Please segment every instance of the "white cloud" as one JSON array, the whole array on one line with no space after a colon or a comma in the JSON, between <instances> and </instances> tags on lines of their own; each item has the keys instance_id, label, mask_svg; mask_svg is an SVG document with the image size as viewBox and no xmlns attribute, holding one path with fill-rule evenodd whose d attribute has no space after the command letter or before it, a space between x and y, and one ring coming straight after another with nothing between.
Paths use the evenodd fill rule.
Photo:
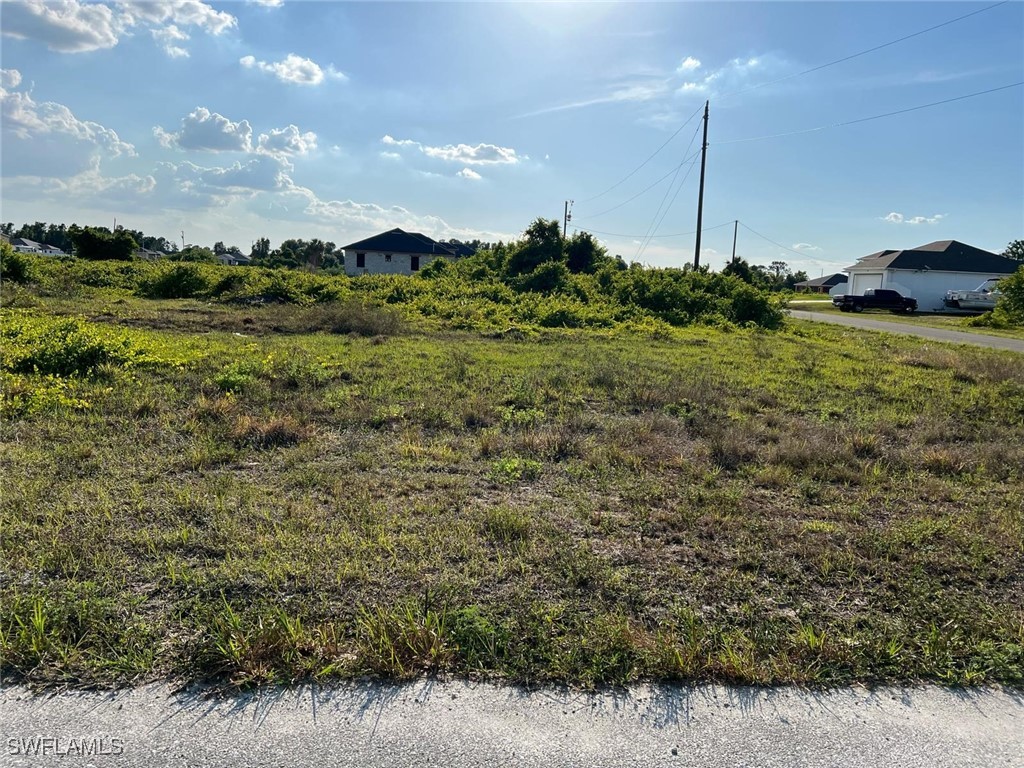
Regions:
<instances>
[{"instance_id":1,"label":"white cloud","mask_svg":"<svg viewBox=\"0 0 1024 768\"><path fill-rule=\"evenodd\" d=\"M384 151L379 153L380 157L387 160L401 160L402 156L398 153L392 152L388 152Z\"/></svg>"},{"instance_id":2,"label":"white cloud","mask_svg":"<svg viewBox=\"0 0 1024 768\"><path fill-rule=\"evenodd\" d=\"M65 53L79 53L114 48L124 34L130 35L135 27L147 29L171 57L187 56L187 51L173 42L187 40L188 36L180 27L195 27L214 35L220 35L237 25L237 19L229 13L216 10L200 0L123 0L113 5L100 2L81 2L77 0L27 0L4 3L3 35L40 42L52 50Z\"/></svg>"},{"instance_id":3,"label":"white cloud","mask_svg":"<svg viewBox=\"0 0 1024 768\"><path fill-rule=\"evenodd\" d=\"M122 0L117 4L122 13L122 18L126 26L158 26L166 23L197 27L210 34L219 35L237 26L237 19L229 13L215 10L209 5L199 0Z\"/></svg>"},{"instance_id":4,"label":"white cloud","mask_svg":"<svg viewBox=\"0 0 1024 768\"><path fill-rule=\"evenodd\" d=\"M98 123L78 119L68 107L54 102L35 102L30 93L9 90L4 86L0 91L0 109L6 154L10 154L12 147L6 143L10 137L26 141L46 137L58 136L68 138L78 143L90 154L100 150L112 158L122 155L135 156L135 149L133 145L120 139L116 132ZM16 70L5 70L4 83L20 83L20 73Z\"/></svg>"},{"instance_id":5,"label":"white cloud","mask_svg":"<svg viewBox=\"0 0 1024 768\"><path fill-rule=\"evenodd\" d=\"M155 28L150 31L155 40L161 43L165 52L173 58L189 57L189 53L186 49L174 44L177 42L183 42L190 39L189 35L181 30L176 25L172 24L164 28Z\"/></svg>"},{"instance_id":6,"label":"white cloud","mask_svg":"<svg viewBox=\"0 0 1024 768\"><path fill-rule=\"evenodd\" d=\"M299 156L308 154L317 148L317 135L312 132L302 132L295 124L259 134L254 145L252 127L247 120L233 121L204 107L198 107L183 120L179 131L171 133L160 127L154 127L154 134L164 147L213 152L231 151L284 156Z\"/></svg>"},{"instance_id":7,"label":"white cloud","mask_svg":"<svg viewBox=\"0 0 1024 768\"><path fill-rule=\"evenodd\" d=\"M112 48L117 44L122 26L112 9L106 5L80 3L76 0L56 0L50 3L39 0L27 0L27 2L3 3L3 34L12 37L40 41L52 50L69 53L75 53Z\"/></svg>"},{"instance_id":8,"label":"white cloud","mask_svg":"<svg viewBox=\"0 0 1024 768\"><path fill-rule=\"evenodd\" d=\"M528 157L518 155L515 149L486 143L471 145L464 144L439 146L430 146L411 140L398 140L386 134L382 139L382 143L391 146L407 147L414 146L418 148L420 152L432 158L469 165L517 164Z\"/></svg>"},{"instance_id":9,"label":"white cloud","mask_svg":"<svg viewBox=\"0 0 1024 768\"><path fill-rule=\"evenodd\" d=\"M751 78L755 75L760 79L772 77L785 68L785 63L770 54L743 58L734 58L718 68L708 71L700 60L689 56L684 59L675 70L664 70L626 79L619 78L607 84L605 92L590 97L532 111L517 116L520 118L529 117L604 104L634 104L655 103L665 107L673 95L710 95L742 89L751 84Z\"/></svg>"},{"instance_id":10,"label":"white cloud","mask_svg":"<svg viewBox=\"0 0 1024 768\"><path fill-rule=\"evenodd\" d=\"M418 142L411 140L397 140L389 135L385 135L381 140L385 145L400 146L409 146L418 145Z\"/></svg>"},{"instance_id":11,"label":"white cloud","mask_svg":"<svg viewBox=\"0 0 1024 768\"><path fill-rule=\"evenodd\" d=\"M735 58L701 78L685 81L677 88L677 93L719 94L751 86L751 75L757 75L759 79L777 74L782 66L781 62L769 56ZM684 70L680 68L679 72L683 74Z\"/></svg>"},{"instance_id":12,"label":"white cloud","mask_svg":"<svg viewBox=\"0 0 1024 768\"><path fill-rule=\"evenodd\" d=\"M902 213L892 212L880 219L895 224L908 224L912 225L925 224L934 224L946 218L947 214L936 214L930 217L922 216L905 217Z\"/></svg>"},{"instance_id":13,"label":"white cloud","mask_svg":"<svg viewBox=\"0 0 1024 768\"><path fill-rule=\"evenodd\" d=\"M818 252L822 250L821 248L815 245L807 243L796 243L792 245L792 249L797 251Z\"/></svg>"},{"instance_id":14,"label":"white cloud","mask_svg":"<svg viewBox=\"0 0 1024 768\"><path fill-rule=\"evenodd\" d=\"M247 0L252 4L258 5L269 8L277 8L283 6L285 0Z\"/></svg>"},{"instance_id":15,"label":"white cloud","mask_svg":"<svg viewBox=\"0 0 1024 768\"><path fill-rule=\"evenodd\" d=\"M459 177L474 181L482 179L482 176L478 173L469 168L464 168L456 174Z\"/></svg>"},{"instance_id":16,"label":"white cloud","mask_svg":"<svg viewBox=\"0 0 1024 768\"><path fill-rule=\"evenodd\" d=\"M275 76L282 82L303 85L319 85L328 77L339 80L348 80L347 76L330 65L325 70L316 63L310 59L301 57L293 53L289 53L283 61L269 63L257 60L254 56L248 55L241 58L239 63L245 68L258 70Z\"/></svg>"},{"instance_id":17,"label":"white cloud","mask_svg":"<svg viewBox=\"0 0 1024 768\"><path fill-rule=\"evenodd\" d=\"M219 114L211 112L203 107L198 107L182 120L181 129L175 133L169 133L158 127L154 128L154 133L162 145L169 148L176 147L187 150L226 151L252 152L252 129L247 120L234 122Z\"/></svg>"},{"instance_id":18,"label":"white cloud","mask_svg":"<svg viewBox=\"0 0 1024 768\"><path fill-rule=\"evenodd\" d=\"M347 242L397 227L410 231L421 232L433 237L441 239L454 237L465 240L477 238L488 241L513 240L516 234L477 230L452 226L439 216L418 214L400 206L385 207L372 203L362 203L351 200L321 200L311 189L293 184L291 187L275 195L275 200L293 219L297 209L304 215L320 223L344 229L347 234Z\"/></svg>"},{"instance_id":19,"label":"white cloud","mask_svg":"<svg viewBox=\"0 0 1024 768\"><path fill-rule=\"evenodd\" d=\"M267 155L255 156L244 164L237 162L228 167L203 168L187 162L179 165L176 169L182 177L197 181L209 188L234 191L264 191L280 189L290 186L291 181L287 174L291 167L286 161Z\"/></svg>"},{"instance_id":20,"label":"white cloud","mask_svg":"<svg viewBox=\"0 0 1024 768\"><path fill-rule=\"evenodd\" d=\"M317 148L317 135L312 132L301 132L297 126L291 124L281 129L273 129L268 133L260 134L258 141L258 149L269 154L306 155Z\"/></svg>"},{"instance_id":21,"label":"white cloud","mask_svg":"<svg viewBox=\"0 0 1024 768\"><path fill-rule=\"evenodd\" d=\"M490 164L515 164L520 162L515 149L502 147L496 145L480 143L474 146L463 144L438 147L421 146L420 150L428 156L453 162L481 165Z\"/></svg>"},{"instance_id":22,"label":"white cloud","mask_svg":"<svg viewBox=\"0 0 1024 768\"><path fill-rule=\"evenodd\" d=\"M0 69L0 87L7 89L15 88L21 83L22 77L20 71L16 69Z\"/></svg>"},{"instance_id":23,"label":"white cloud","mask_svg":"<svg viewBox=\"0 0 1024 768\"><path fill-rule=\"evenodd\" d=\"M140 176L134 174L118 177L106 177L101 174L99 158L93 158L86 169L74 175L62 177L24 176L5 180L5 196L15 199L27 200L37 204L42 200L59 199L76 202L85 201L93 208L122 210L125 204L136 206L155 189L156 181L152 175Z\"/></svg>"}]
</instances>

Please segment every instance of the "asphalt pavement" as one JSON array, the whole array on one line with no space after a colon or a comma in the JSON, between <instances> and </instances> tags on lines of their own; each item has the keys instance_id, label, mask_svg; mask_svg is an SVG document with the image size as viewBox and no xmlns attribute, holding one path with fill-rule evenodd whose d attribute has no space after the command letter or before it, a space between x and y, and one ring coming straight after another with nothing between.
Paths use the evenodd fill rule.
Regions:
<instances>
[{"instance_id":1,"label":"asphalt pavement","mask_svg":"<svg viewBox=\"0 0 1024 768\"><path fill-rule=\"evenodd\" d=\"M863 329L910 335L940 341L972 345L1024 353L1024 340L984 334L933 328L909 323L889 322L858 314L839 314L790 309L788 314L793 318L848 326Z\"/></svg>"},{"instance_id":2,"label":"asphalt pavement","mask_svg":"<svg viewBox=\"0 0 1024 768\"><path fill-rule=\"evenodd\" d=\"M317 766L618 766L915 766L1024 766L1024 691L956 690L937 688L843 688L827 692L718 686L642 687L603 693L584 693L558 689L532 690L462 682L423 681L401 685L356 683L266 690L218 699L201 690L177 693L162 684L121 691L36 695L18 686L0 687L0 766L138 766L148 768L198 766Z\"/></svg>"}]
</instances>

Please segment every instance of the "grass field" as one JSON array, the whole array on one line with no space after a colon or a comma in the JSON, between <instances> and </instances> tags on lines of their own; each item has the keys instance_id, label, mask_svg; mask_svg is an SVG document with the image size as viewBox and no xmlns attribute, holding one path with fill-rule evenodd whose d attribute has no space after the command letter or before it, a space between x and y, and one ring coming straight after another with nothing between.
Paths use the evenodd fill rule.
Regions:
<instances>
[{"instance_id":1,"label":"grass field","mask_svg":"<svg viewBox=\"0 0 1024 768\"><path fill-rule=\"evenodd\" d=\"M827 684L855 681L1024 682L1024 365L1017 354L942 346L806 322L777 332L719 329L468 332L423 327L367 306L234 307L190 301L150 301L100 296L43 300L0 314L4 378L0 515L0 646L4 674L37 684L114 685L165 677L236 684L373 675L400 678L438 672L525 682L560 681L586 686L648 679Z\"/></svg>"},{"instance_id":2,"label":"grass field","mask_svg":"<svg viewBox=\"0 0 1024 768\"><path fill-rule=\"evenodd\" d=\"M971 333L1000 336L1010 338L1024 339L1024 327L998 328L968 325L966 321L977 316L969 315L951 315L923 313L919 312L909 315L878 311L869 311L860 316L890 322L901 323ZM794 309L843 315L843 313L828 301L794 299L789 305Z\"/></svg>"}]
</instances>

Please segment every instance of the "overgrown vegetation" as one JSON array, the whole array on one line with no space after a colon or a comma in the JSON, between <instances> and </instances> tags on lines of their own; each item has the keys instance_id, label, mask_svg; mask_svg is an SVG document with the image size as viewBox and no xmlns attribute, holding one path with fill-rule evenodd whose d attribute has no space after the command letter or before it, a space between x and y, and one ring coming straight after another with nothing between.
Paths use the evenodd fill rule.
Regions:
<instances>
[{"instance_id":1,"label":"overgrown vegetation","mask_svg":"<svg viewBox=\"0 0 1024 768\"><path fill-rule=\"evenodd\" d=\"M760 297L701 273L641 273L606 263L591 273L546 266L557 291L523 290L481 257L416 278L341 279L204 265L88 264L31 259L29 288L3 289L2 337L3 417L0 426L0 658L5 675L38 684L115 685L165 677L236 684L375 675L398 678L443 671L476 677L596 685L647 679L813 683L927 680L953 684L1024 683L1024 367L1016 354L940 346L809 323L774 332L739 325L747 297L758 312ZM155 287L190 284L203 300L137 298L178 292Z\"/></svg>"},{"instance_id":2,"label":"overgrown vegetation","mask_svg":"<svg viewBox=\"0 0 1024 768\"><path fill-rule=\"evenodd\" d=\"M158 261L96 262L20 255L11 279L34 284L39 295L68 298L95 289L108 289L139 297L162 299L191 298L229 304L256 305L279 303L307 306L356 299L367 305L394 307L409 319L426 320L447 328L484 331L528 330L532 328L608 328L625 323L653 328L694 324L779 327L783 321L781 302L735 277L700 271L630 267L608 256L585 232L563 241L556 222L538 222L521 242L497 246L452 264L438 259L414 278L382 275L353 278L286 269L238 268L191 261Z\"/></svg>"},{"instance_id":3,"label":"overgrown vegetation","mask_svg":"<svg viewBox=\"0 0 1024 768\"><path fill-rule=\"evenodd\" d=\"M1016 327L1024 327L1024 265L1013 274L999 281L998 287L1001 295L997 302L995 309L968 321L970 325L977 327L987 327L1001 329ZM1022 241L1016 241L1010 245L1012 246ZM1011 251L1008 247L1007 254Z\"/></svg>"}]
</instances>

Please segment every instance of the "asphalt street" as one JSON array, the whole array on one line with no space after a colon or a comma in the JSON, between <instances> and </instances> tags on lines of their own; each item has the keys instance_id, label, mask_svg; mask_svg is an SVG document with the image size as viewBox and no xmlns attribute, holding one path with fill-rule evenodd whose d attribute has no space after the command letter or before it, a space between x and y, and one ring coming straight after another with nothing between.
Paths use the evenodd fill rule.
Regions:
<instances>
[{"instance_id":1,"label":"asphalt street","mask_svg":"<svg viewBox=\"0 0 1024 768\"><path fill-rule=\"evenodd\" d=\"M827 692L711 686L687 687L643 687L593 694L554 689L533 690L460 682L422 681L403 685L356 683L320 688L264 689L240 696L213 698L203 691L177 693L162 684L121 691L36 695L20 687L0 687L0 730L4 734L0 762L3 766L140 766L254 766L432 766L788 766L1024 766L1024 692L935 688L844 688Z\"/></svg>"},{"instance_id":2,"label":"asphalt street","mask_svg":"<svg viewBox=\"0 0 1024 768\"><path fill-rule=\"evenodd\" d=\"M863 329L910 335L939 341L965 344L1024 353L1024 340L997 336L942 329L897 322L888 322L857 314L836 314L793 309L789 311L791 318L837 324Z\"/></svg>"}]
</instances>

